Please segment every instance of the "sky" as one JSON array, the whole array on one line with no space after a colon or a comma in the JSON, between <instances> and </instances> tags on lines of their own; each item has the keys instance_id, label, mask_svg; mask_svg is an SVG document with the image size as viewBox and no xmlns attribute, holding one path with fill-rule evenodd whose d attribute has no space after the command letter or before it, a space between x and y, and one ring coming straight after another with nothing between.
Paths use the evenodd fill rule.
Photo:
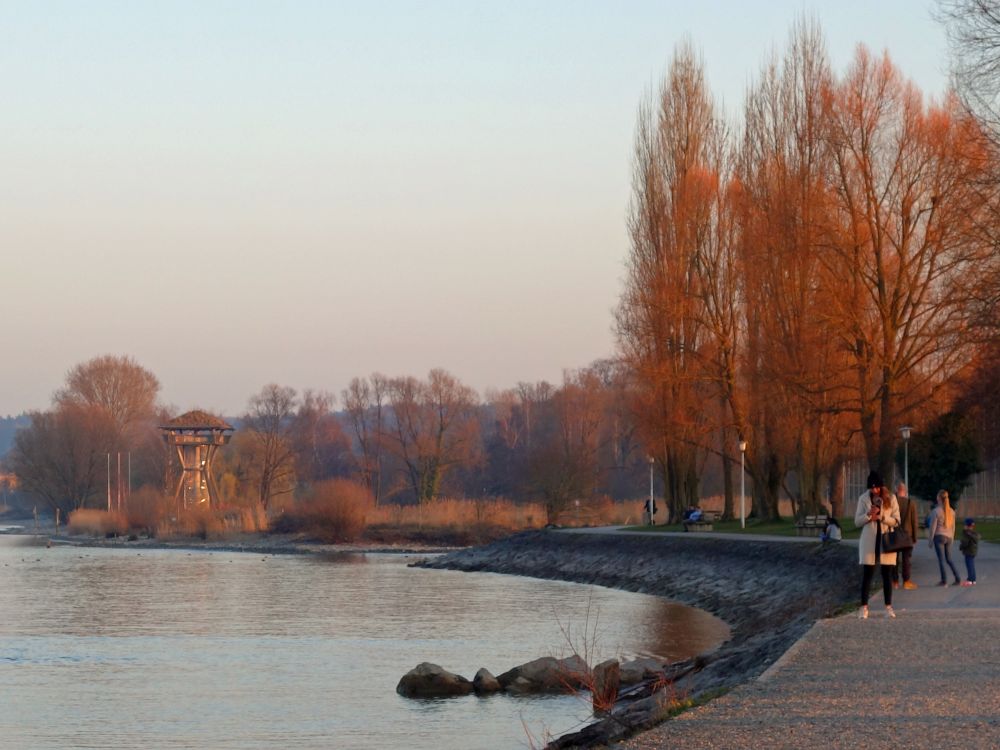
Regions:
<instances>
[{"instance_id":1,"label":"sky","mask_svg":"<svg viewBox=\"0 0 1000 750\"><path fill-rule=\"evenodd\" d=\"M613 314L623 284L632 145L637 107L664 75L676 44L688 38L704 57L710 85L730 115L737 118L746 87L804 12L818 17L835 70L843 71L859 42L888 53L926 94L941 96L948 84L945 34L922 0L585 2L294 2L0 1L0 353L0 415L45 408L73 365L103 354L129 355L160 378L162 401L182 411L197 407L236 416L267 382L339 393L352 378L376 373L425 377L431 368L444 368L481 393L527 381L561 382L563 371L615 354Z\"/></svg>"}]
</instances>

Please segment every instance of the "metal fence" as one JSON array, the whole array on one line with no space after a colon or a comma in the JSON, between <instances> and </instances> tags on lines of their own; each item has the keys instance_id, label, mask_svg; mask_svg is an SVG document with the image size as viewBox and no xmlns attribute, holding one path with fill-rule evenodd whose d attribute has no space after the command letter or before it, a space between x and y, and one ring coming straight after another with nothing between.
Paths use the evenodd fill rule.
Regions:
<instances>
[{"instance_id":1,"label":"metal fence","mask_svg":"<svg viewBox=\"0 0 1000 750\"><path fill-rule=\"evenodd\" d=\"M959 516L986 517L996 520L1000 519L1000 460L994 460L987 465L986 470L973 476L971 484L963 491L957 510ZM845 511L852 512L857 498L866 490L865 483L869 470L867 463L863 460L848 462L845 468L844 495L843 499ZM921 505L921 513L929 512L931 498L919 498ZM892 477L890 487L895 489L896 484L904 478L900 475Z\"/></svg>"}]
</instances>

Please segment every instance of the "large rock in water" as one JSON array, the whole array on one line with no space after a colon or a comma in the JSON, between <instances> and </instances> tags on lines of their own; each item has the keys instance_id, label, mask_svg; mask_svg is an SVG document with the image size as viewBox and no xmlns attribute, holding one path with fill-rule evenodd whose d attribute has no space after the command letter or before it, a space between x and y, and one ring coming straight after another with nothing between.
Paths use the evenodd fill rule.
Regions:
<instances>
[{"instance_id":1,"label":"large rock in water","mask_svg":"<svg viewBox=\"0 0 1000 750\"><path fill-rule=\"evenodd\" d=\"M577 655L561 659L551 657L542 657L516 667L498 676L497 680L506 692L513 694L556 693L572 692L586 686L589 669L586 663Z\"/></svg>"},{"instance_id":2,"label":"large rock in water","mask_svg":"<svg viewBox=\"0 0 1000 750\"><path fill-rule=\"evenodd\" d=\"M611 711L616 702L620 685L620 663L615 658L600 663L593 668L592 702L595 713Z\"/></svg>"},{"instance_id":3,"label":"large rock in water","mask_svg":"<svg viewBox=\"0 0 1000 750\"><path fill-rule=\"evenodd\" d=\"M413 698L435 698L468 695L473 691L473 684L465 677L449 672L438 665L425 662L420 664L402 677L397 686L396 692L404 697Z\"/></svg>"},{"instance_id":4,"label":"large rock in water","mask_svg":"<svg viewBox=\"0 0 1000 750\"><path fill-rule=\"evenodd\" d=\"M485 695L500 692L502 688L498 680L485 668L481 668L475 675L472 682L474 690L477 695Z\"/></svg>"},{"instance_id":5,"label":"large rock in water","mask_svg":"<svg viewBox=\"0 0 1000 750\"><path fill-rule=\"evenodd\" d=\"M633 685L649 679L655 679L665 674L666 667L661 660L648 657L639 657L633 660L621 663L620 670L620 680L622 685Z\"/></svg>"}]
</instances>

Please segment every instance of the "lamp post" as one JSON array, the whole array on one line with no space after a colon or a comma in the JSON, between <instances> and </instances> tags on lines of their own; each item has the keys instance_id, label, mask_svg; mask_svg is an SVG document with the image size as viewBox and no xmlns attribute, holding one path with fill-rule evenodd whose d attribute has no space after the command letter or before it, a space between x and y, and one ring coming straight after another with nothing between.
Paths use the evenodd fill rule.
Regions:
<instances>
[{"instance_id":1,"label":"lamp post","mask_svg":"<svg viewBox=\"0 0 1000 750\"><path fill-rule=\"evenodd\" d=\"M900 428L901 435L904 441L904 483L906 486L908 495L910 490L908 476L908 441L912 432L911 427L907 425Z\"/></svg>"},{"instance_id":2,"label":"lamp post","mask_svg":"<svg viewBox=\"0 0 1000 750\"><path fill-rule=\"evenodd\" d=\"M741 452L741 493L740 512L741 528L745 528L745 453L747 446L747 441L744 439L740 439L739 444L739 448Z\"/></svg>"},{"instance_id":3,"label":"lamp post","mask_svg":"<svg viewBox=\"0 0 1000 750\"><path fill-rule=\"evenodd\" d=\"M651 455L649 458L649 473L650 483L648 507L649 521L649 525L655 525L654 514L654 459Z\"/></svg>"}]
</instances>

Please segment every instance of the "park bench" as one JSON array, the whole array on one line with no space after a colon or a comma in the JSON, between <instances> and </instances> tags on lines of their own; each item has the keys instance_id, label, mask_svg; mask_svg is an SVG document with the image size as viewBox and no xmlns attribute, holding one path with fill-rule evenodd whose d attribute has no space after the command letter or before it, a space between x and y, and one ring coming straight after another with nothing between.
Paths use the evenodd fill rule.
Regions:
<instances>
[{"instance_id":1,"label":"park bench","mask_svg":"<svg viewBox=\"0 0 1000 750\"><path fill-rule=\"evenodd\" d=\"M701 517L695 521L683 521L684 530L693 532L702 531L712 531L714 522L720 520L721 514L714 511L703 511Z\"/></svg>"},{"instance_id":2,"label":"park bench","mask_svg":"<svg viewBox=\"0 0 1000 750\"><path fill-rule=\"evenodd\" d=\"M820 536L823 531L826 527L828 522L828 517L825 515L806 515L804 518L796 523L796 533L800 536Z\"/></svg>"}]
</instances>

